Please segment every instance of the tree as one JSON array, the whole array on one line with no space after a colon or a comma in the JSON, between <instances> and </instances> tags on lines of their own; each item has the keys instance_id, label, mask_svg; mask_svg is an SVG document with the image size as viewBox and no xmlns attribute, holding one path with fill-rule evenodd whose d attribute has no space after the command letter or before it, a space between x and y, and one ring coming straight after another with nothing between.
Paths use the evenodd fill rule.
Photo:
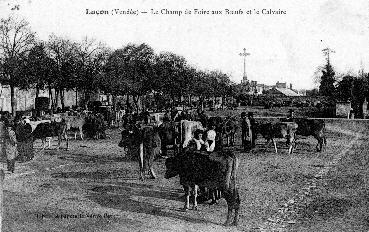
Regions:
<instances>
[{"instance_id":1,"label":"tree","mask_svg":"<svg viewBox=\"0 0 369 232\"><path fill-rule=\"evenodd\" d=\"M216 70L218 71L211 71L209 74L210 79L211 77L212 82L212 86L214 97L221 97L222 99L222 108L224 108L224 103L227 95L228 95L230 83L230 79L228 75L221 72L222 71Z\"/></svg>"},{"instance_id":2,"label":"tree","mask_svg":"<svg viewBox=\"0 0 369 232\"><path fill-rule=\"evenodd\" d=\"M56 72L56 65L53 59L48 56L46 47L44 42L38 42L31 50L28 55L27 60L27 68L30 85L31 86L36 88L36 97L38 97L39 91L44 89L50 85L50 89L53 88L54 76Z\"/></svg>"},{"instance_id":3,"label":"tree","mask_svg":"<svg viewBox=\"0 0 369 232\"><path fill-rule=\"evenodd\" d=\"M154 83L153 78L155 74L154 66L155 56L153 49L146 44L134 45L136 44L129 44L121 49L114 51L108 58L104 68L105 72L102 82L103 88L107 91L114 94L127 94L127 105L129 105L129 95L133 96L133 101L137 111L138 109L138 104L140 97L152 91Z\"/></svg>"},{"instance_id":4,"label":"tree","mask_svg":"<svg viewBox=\"0 0 369 232\"><path fill-rule=\"evenodd\" d=\"M164 52L160 53L156 60L155 67L156 73L157 81L160 81L161 85L156 87L160 88L163 92L168 93L172 100L172 104L175 104L176 97L181 101L181 97L188 93L184 92L190 89L189 85L194 75L187 64L187 62L184 57L175 54L170 52Z\"/></svg>"},{"instance_id":5,"label":"tree","mask_svg":"<svg viewBox=\"0 0 369 232\"><path fill-rule=\"evenodd\" d=\"M55 96L54 100L51 91L53 87L49 85L49 94L52 101L52 108L53 110L57 107L58 99L60 96L60 102L63 109L64 107L64 91L73 89L76 85L77 66L76 47L77 49L76 43L68 39L56 36L57 35L50 35L48 43L48 49L50 58L52 58L56 66L53 86L55 90Z\"/></svg>"},{"instance_id":6,"label":"tree","mask_svg":"<svg viewBox=\"0 0 369 232\"><path fill-rule=\"evenodd\" d=\"M333 97L335 89L334 85L335 81L335 73L330 63L327 63L324 70L322 70L323 76L322 74L320 83L319 90L320 95L329 97Z\"/></svg>"},{"instance_id":7,"label":"tree","mask_svg":"<svg viewBox=\"0 0 369 232\"><path fill-rule=\"evenodd\" d=\"M19 86L22 83L27 83L24 78L22 70L25 66L24 66L27 54L31 49L35 42L35 33L31 31L30 27L28 22L24 20L17 20L11 16L5 19L0 19L0 61L2 73L1 74L1 83L9 85L11 90L11 103L12 115L15 116L16 114L16 110L15 87Z\"/></svg>"},{"instance_id":8,"label":"tree","mask_svg":"<svg viewBox=\"0 0 369 232\"><path fill-rule=\"evenodd\" d=\"M110 51L102 42L98 42L94 39L89 39L88 37L84 37L81 42L77 44L76 54L77 62L77 70L76 91L83 90L85 97L84 101L89 101L90 93L94 92L98 90L100 86L100 82L103 78L103 68L108 58Z\"/></svg>"},{"instance_id":9,"label":"tree","mask_svg":"<svg viewBox=\"0 0 369 232\"><path fill-rule=\"evenodd\" d=\"M356 78L350 75L344 75L341 80L338 82L336 90L336 99L338 99L342 101L347 101L352 100L352 93L353 81Z\"/></svg>"}]
</instances>

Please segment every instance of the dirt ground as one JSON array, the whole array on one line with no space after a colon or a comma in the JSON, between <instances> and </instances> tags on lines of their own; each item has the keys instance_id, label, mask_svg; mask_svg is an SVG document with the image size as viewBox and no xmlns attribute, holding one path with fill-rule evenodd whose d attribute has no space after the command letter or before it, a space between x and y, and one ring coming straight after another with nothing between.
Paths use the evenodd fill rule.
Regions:
<instances>
[{"instance_id":1,"label":"dirt ground","mask_svg":"<svg viewBox=\"0 0 369 232\"><path fill-rule=\"evenodd\" d=\"M102 140L71 140L69 151L57 150L55 146L50 149L38 151L35 159L29 162L16 164L16 172L12 174L7 173L5 178L3 231L157 231L317 231L369 231L368 169L369 161L366 152L368 148L367 136L328 126L328 144L324 152L319 153L315 151L316 141L312 138L299 139L297 149L294 154L289 155L283 142L279 143L281 153L275 154L272 145L265 147L263 138L257 141L257 148L249 153L244 153L236 146L241 161L238 176L242 204L239 227L224 227L227 209L225 200L220 200L217 205L199 204L199 210L182 211L184 202L182 189L177 178L166 180L164 176L165 168L163 159L156 161L155 166L158 178L154 180L138 181L138 163L126 160L124 151L117 146L120 138L119 130L108 130L109 139ZM313 183L318 186L307 193L300 192ZM295 198L302 194L307 195L299 198L305 204L299 204ZM291 204L299 206L283 211L282 208L289 208ZM274 220L283 216L284 220Z\"/></svg>"}]
</instances>

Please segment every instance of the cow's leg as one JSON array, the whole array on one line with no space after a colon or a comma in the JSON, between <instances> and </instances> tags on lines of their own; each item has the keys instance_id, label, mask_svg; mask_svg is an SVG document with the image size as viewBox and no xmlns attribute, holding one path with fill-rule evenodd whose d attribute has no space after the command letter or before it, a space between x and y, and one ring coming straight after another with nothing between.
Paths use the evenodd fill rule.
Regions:
<instances>
[{"instance_id":1,"label":"cow's leg","mask_svg":"<svg viewBox=\"0 0 369 232\"><path fill-rule=\"evenodd\" d=\"M232 224L232 225L237 226L238 225L239 217L239 209L237 208L236 207L234 216L234 220Z\"/></svg>"},{"instance_id":2,"label":"cow's leg","mask_svg":"<svg viewBox=\"0 0 369 232\"><path fill-rule=\"evenodd\" d=\"M83 129L81 128L79 128L80 136L81 140L83 140Z\"/></svg>"},{"instance_id":3,"label":"cow's leg","mask_svg":"<svg viewBox=\"0 0 369 232\"><path fill-rule=\"evenodd\" d=\"M188 186L183 186L184 188L186 200L185 198L185 204L183 209L185 210L185 211L189 209L190 195L190 187Z\"/></svg>"},{"instance_id":4,"label":"cow's leg","mask_svg":"<svg viewBox=\"0 0 369 232\"><path fill-rule=\"evenodd\" d=\"M140 179L143 180L144 180L144 150L143 143L140 143L139 148L140 152L139 150L139 158L140 164L139 162L140 168Z\"/></svg>"},{"instance_id":5,"label":"cow's leg","mask_svg":"<svg viewBox=\"0 0 369 232\"><path fill-rule=\"evenodd\" d=\"M42 138L41 140L42 144L42 149L45 149L46 138Z\"/></svg>"},{"instance_id":6,"label":"cow's leg","mask_svg":"<svg viewBox=\"0 0 369 232\"><path fill-rule=\"evenodd\" d=\"M217 203L216 199L217 201L217 191L219 190L215 189L210 189L211 198L212 200L210 204L211 205L212 205Z\"/></svg>"},{"instance_id":7,"label":"cow's leg","mask_svg":"<svg viewBox=\"0 0 369 232\"><path fill-rule=\"evenodd\" d=\"M66 150L70 149L69 148L69 139L67 133L65 133L66 145Z\"/></svg>"},{"instance_id":8,"label":"cow's leg","mask_svg":"<svg viewBox=\"0 0 369 232\"><path fill-rule=\"evenodd\" d=\"M316 138L318 139L318 143L316 147L318 152L321 152L322 151L323 143L323 138L321 137Z\"/></svg>"},{"instance_id":9,"label":"cow's leg","mask_svg":"<svg viewBox=\"0 0 369 232\"><path fill-rule=\"evenodd\" d=\"M146 157L148 164L149 172L152 179L155 179L156 177L156 175L153 168L153 163L156 153L154 152L154 148L150 148L149 150L151 151L147 151L147 154L149 154L149 157Z\"/></svg>"},{"instance_id":10,"label":"cow's leg","mask_svg":"<svg viewBox=\"0 0 369 232\"><path fill-rule=\"evenodd\" d=\"M232 211L231 207L228 207L227 218L225 223L223 224L226 226L230 226L231 222L232 215Z\"/></svg>"},{"instance_id":11,"label":"cow's leg","mask_svg":"<svg viewBox=\"0 0 369 232\"><path fill-rule=\"evenodd\" d=\"M198 210L197 198L198 194L198 186L196 185L195 184L193 189L194 193L194 197L193 210Z\"/></svg>"},{"instance_id":12,"label":"cow's leg","mask_svg":"<svg viewBox=\"0 0 369 232\"><path fill-rule=\"evenodd\" d=\"M293 150L293 144L290 144L288 152L290 154L292 154Z\"/></svg>"},{"instance_id":13,"label":"cow's leg","mask_svg":"<svg viewBox=\"0 0 369 232\"><path fill-rule=\"evenodd\" d=\"M272 140L272 141L274 145L276 155L277 154L278 154L276 142L273 138Z\"/></svg>"},{"instance_id":14,"label":"cow's leg","mask_svg":"<svg viewBox=\"0 0 369 232\"><path fill-rule=\"evenodd\" d=\"M60 133L58 136L58 149L60 149L61 144L62 136Z\"/></svg>"}]
</instances>

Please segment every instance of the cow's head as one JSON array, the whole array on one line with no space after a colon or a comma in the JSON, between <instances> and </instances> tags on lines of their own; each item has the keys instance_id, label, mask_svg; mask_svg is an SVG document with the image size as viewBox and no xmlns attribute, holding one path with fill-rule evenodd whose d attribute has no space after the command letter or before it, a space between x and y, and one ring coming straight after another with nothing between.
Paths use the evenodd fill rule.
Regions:
<instances>
[{"instance_id":1,"label":"cow's head","mask_svg":"<svg viewBox=\"0 0 369 232\"><path fill-rule=\"evenodd\" d=\"M129 124L121 133L122 137L121 140L118 145L120 147L128 148L130 146L134 144L138 144L141 143L142 139L142 135L141 130L138 125L133 124Z\"/></svg>"},{"instance_id":2,"label":"cow's head","mask_svg":"<svg viewBox=\"0 0 369 232\"><path fill-rule=\"evenodd\" d=\"M171 158L167 158L165 162L166 170L165 174L165 178L168 179L176 176L179 175L179 164L178 157L169 157Z\"/></svg>"}]
</instances>

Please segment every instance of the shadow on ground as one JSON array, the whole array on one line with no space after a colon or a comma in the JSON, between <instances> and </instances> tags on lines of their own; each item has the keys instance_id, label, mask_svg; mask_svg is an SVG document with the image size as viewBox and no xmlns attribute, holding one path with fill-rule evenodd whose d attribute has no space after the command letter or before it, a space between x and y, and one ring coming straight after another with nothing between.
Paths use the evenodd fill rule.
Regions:
<instances>
[{"instance_id":1,"label":"shadow on ground","mask_svg":"<svg viewBox=\"0 0 369 232\"><path fill-rule=\"evenodd\" d=\"M185 212L180 208L155 204L155 199L178 201L182 207L183 198L180 195L179 191L172 192L174 191L167 188L155 187L143 184L127 183L120 183L119 186L107 185L109 186L97 186L90 189L90 194L86 197L104 207L111 208L134 213L143 213L155 216L166 217L194 223L209 223L209 221L196 217L196 214ZM142 200L141 198L153 198L147 201ZM133 199L138 197L138 200Z\"/></svg>"}]
</instances>

